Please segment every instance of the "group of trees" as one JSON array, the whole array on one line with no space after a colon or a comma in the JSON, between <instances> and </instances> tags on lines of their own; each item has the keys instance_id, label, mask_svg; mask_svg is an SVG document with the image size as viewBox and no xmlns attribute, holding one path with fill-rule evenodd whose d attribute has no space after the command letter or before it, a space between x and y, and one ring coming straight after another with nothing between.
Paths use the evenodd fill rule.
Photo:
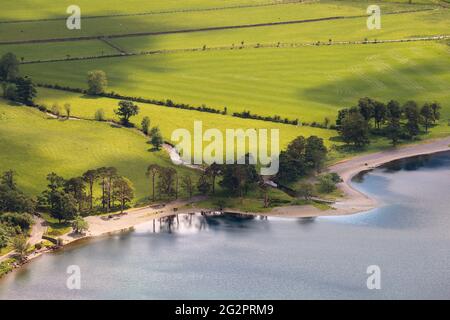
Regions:
<instances>
[{"instance_id":1,"label":"group of trees","mask_svg":"<svg viewBox=\"0 0 450 320\"><path fill-rule=\"evenodd\" d=\"M319 171L323 168L327 155L327 149L324 144L323 139L316 136L311 136L307 138L300 136L290 142L286 150L280 152L279 163L279 170L275 178L277 182L287 183L295 181L302 177L303 177L310 173Z\"/></svg>"},{"instance_id":2,"label":"group of trees","mask_svg":"<svg viewBox=\"0 0 450 320\"><path fill-rule=\"evenodd\" d=\"M139 107L132 102L123 100L119 102L119 108L113 111L119 116L122 125L129 127L134 125L130 121L130 117L138 115L139 111ZM150 117L146 116L142 119L141 124L142 132L146 135L150 137L150 142L156 150L160 149L164 141L160 130L158 126L152 127L151 129L151 122Z\"/></svg>"},{"instance_id":3,"label":"group of trees","mask_svg":"<svg viewBox=\"0 0 450 320\"><path fill-rule=\"evenodd\" d=\"M0 78L2 89L3 94L3 98L7 99L28 105L33 105L33 99L36 95L36 91L35 86L31 79L27 77L21 77L19 71L19 61L16 56L12 53L5 53L0 59Z\"/></svg>"},{"instance_id":4,"label":"group of trees","mask_svg":"<svg viewBox=\"0 0 450 320\"><path fill-rule=\"evenodd\" d=\"M50 173L47 177L48 184L47 188L39 199L40 207L48 210L52 216L60 221L64 220L66 221L73 220L79 215L86 215L97 210L96 203L95 191L94 189L97 182L101 189L99 200L102 211L109 212L113 209L120 208L122 212L134 197L134 192L132 184L127 178L119 175L116 168L112 167L103 167L87 171L81 176L71 178L67 180L55 173Z\"/></svg>"},{"instance_id":5,"label":"group of trees","mask_svg":"<svg viewBox=\"0 0 450 320\"><path fill-rule=\"evenodd\" d=\"M441 107L437 102L430 103L426 103L419 107L417 103L411 100L401 105L393 99L386 104L368 97L359 99L358 105L350 108L339 110L336 121L336 125L339 133L345 143L358 147L362 147L370 143L370 134L388 137L394 146L402 139L408 140L413 139L421 133L421 126L427 133L431 126L440 119L440 111Z\"/></svg>"},{"instance_id":6,"label":"group of trees","mask_svg":"<svg viewBox=\"0 0 450 320\"><path fill-rule=\"evenodd\" d=\"M218 177L222 177L220 184L230 194L242 196L254 185L260 180L256 170L256 166L249 164L246 160L246 164L235 164L221 165L214 163L207 167L202 172L196 182L191 175L180 176L174 168L168 167L163 167L156 164L150 165L147 170L146 175L151 181L151 199L154 201L165 197L170 198L178 198L180 187L190 199L196 190L201 194L205 195L210 193L215 194Z\"/></svg>"},{"instance_id":7,"label":"group of trees","mask_svg":"<svg viewBox=\"0 0 450 320\"><path fill-rule=\"evenodd\" d=\"M10 170L1 174L0 179L0 249L7 246L9 244L13 244L15 238L24 236L31 227L33 220L31 215L35 210L35 204L34 200L26 196L22 191L18 189L15 179L15 173Z\"/></svg>"}]
</instances>

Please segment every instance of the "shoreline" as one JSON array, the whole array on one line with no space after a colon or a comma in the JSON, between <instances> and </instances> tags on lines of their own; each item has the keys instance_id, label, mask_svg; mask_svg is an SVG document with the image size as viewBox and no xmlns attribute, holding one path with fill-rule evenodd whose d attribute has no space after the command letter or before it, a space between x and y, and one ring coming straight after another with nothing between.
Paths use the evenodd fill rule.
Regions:
<instances>
[{"instance_id":1,"label":"shoreline","mask_svg":"<svg viewBox=\"0 0 450 320\"><path fill-rule=\"evenodd\" d=\"M367 172L393 161L424 155L429 155L450 151L450 137L426 141L417 144L398 147L375 153L355 157L343 160L328 167L326 171L338 173L344 181L337 186L345 195L332 205L332 209L324 210L317 209L311 205L274 207L271 211L258 213L241 211L225 208L222 212L230 212L239 214L293 218L307 218L323 216L335 216L355 214L369 211L378 207L379 202L351 185L351 180L360 173ZM68 233L59 237L63 240L63 245L55 250L44 249L29 255L25 263L15 267L13 271L46 253L56 251L81 240L87 240L93 238L110 235L131 230L135 226L154 220L177 214L183 214L204 211L210 212L216 210L205 208L194 208L178 209L187 205L195 203L207 197L198 196L188 200L177 200L169 203L162 207L155 205L127 210L125 215L120 215L111 212L111 219L106 215L85 217L90 229L83 235ZM10 253L0 258L0 262L6 257Z\"/></svg>"}]
</instances>

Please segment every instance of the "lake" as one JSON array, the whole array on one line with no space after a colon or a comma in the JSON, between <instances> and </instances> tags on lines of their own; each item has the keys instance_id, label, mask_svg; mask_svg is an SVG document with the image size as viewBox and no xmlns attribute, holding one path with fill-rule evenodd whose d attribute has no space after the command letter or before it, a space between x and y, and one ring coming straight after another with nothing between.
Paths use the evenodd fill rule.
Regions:
<instances>
[{"instance_id":1,"label":"lake","mask_svg":"<svg viewBox=\"0 0 450 320\"><path fill-rule=\"evenodd\" d=\"M394 162L353 179L354 186L379 200L382 206L369 212L348 216L307 219L283 218L247 218L231 215L218 216L184 215L156 223L154 227L152 222L136 227L134 231L83 242L59 252L44 255L0 280L0 299L318 299L450 299L450 152L436 155L418 157ZM67 266L78 265L81 271L81 290L67 290ZM366 283L368 276L367 267L377 265L381 272L381 289L369 290Z\"/></svg>"}]
</instances>

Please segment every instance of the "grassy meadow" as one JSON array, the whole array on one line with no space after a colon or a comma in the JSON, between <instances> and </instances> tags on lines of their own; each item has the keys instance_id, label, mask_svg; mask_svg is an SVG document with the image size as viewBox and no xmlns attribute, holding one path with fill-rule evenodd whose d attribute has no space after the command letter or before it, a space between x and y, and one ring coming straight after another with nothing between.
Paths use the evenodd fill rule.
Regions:
<instances>
[{"instance_id":1,"label":"grassy meadow","mask_svg":"<svg viewBox=\"0 0 450 320\"><path fill-rule=\"evenodd\" d=\"M228 1L224 2L203 0L203 8L225 7L224 9L199 11L194 8L201 8L192 1L192 7L188 5L191 1L180 1L177 8L166 7L166 11L174 10L176 12L148 14L136 14L161 10L152 1L144 1L149 3L144 5L142 1L133 1L125 6L128 10L118 11L123 5L112 6L111 1L101 5L91 0L76 4L83 9L82 14L89 18L83 19L81 30L67 30L65 20L69 15L65 13L68 5L58 2L57 7L52 1L46 0L36 11L40 11L31 21L10 23L3 23L0 41L12 41L40 39L114 35L147 32L164 32L180 30L230 26L302 20L341 16L364 16L368 5L367 1L331 1L296 3L285 2L277 5L269 6L257 6L229 9L225 8L236 4L248 5L249 1ZM410 5L403 3L381 2L380 6L383 12L390 12L431 8L436 6ZM19 17L26 19L27 14L18 9L19 5L15 3L7 5L17 8L3 9L3 21L20 20ZM39 14L47 14L40 19L50 19L61 18L56 20L39 20ZM45 11L46 7L54 8ZM272 3L275 1L267 1L264 3ZM104 6L110 7L105 11Z\"/></svg>"},{"instance_id":2,"label":"grassy meadow","mask_svg":"<svg viewBox=\"0 0 450 320\"><path fill-rule=\"evenodd\" d=\"M88 71L99 69L106 72L109 84L107 90L130 96L158 99L199 106L203 104L217 109L228 108L227 116L139 103L140 113L131 120L139 126L144 115L150 117L152 126L159 126L165 139L169 141L172 131L179 128L192 129L194 120L202 120L205 128L280 129L281 147L299 135L323 137L328 148L340 144L335 131L302 126L296 126L231 117L230 113L248 110L255 114L267 116L277 115L306 122L323 122L326 117L333 122L339 109L355 105L358 99L366 96L386 102L392 98L403 102L413 99L420 103L437 100L443 107L441 124L423 139L450 135L450 102L450 41L424 41L378 44L326 45L330 41L395 40L450 34L450 8L439 5L439 1L415 0L410 5L408 0L378 1L382 11L382 29L368 30L366 24L366 9L371 1L311 1L245 0L153 0L105 1L83 0L76 1L82 10L82 30L67 30L66 24L68 0L50 1L21 0L4 3L0 12L0 54L13 51L23 62L118 54L118 50L101 39L110 37L108 41L126 52L138 53L142 51L226 47L219 50L203 50L85 60L22 64L20 68L23 75L29 75L36 82L82 88L87 88L86 78ZM19 183L28 193L37 194L45 187L45 177L51 170L66 177L80 174L87 169L103 166L115 166L135 184L138 201L148 195L149 183L144 174L148 163L171 165L165 152L149 152L146 138L132 130L113 128L109 124L82 120L62 121L48 118L36 110L9 105L0 100L0 170L14 169L18 174ZM39 88L36 102L47 106L71 104L73 116L92 120L97 109L103 109L107 119L118 120L114 112L119 100L87 96L63 91ZM293 24L227 29L222 27L338 17L346 18ZM362 153L389 148L389 141L377 137ZM95 39L60 42L30 43L33 39L95 37ZM166 34L148 36L114 37L118 35L157 32ZM355 154L331 152L330 162ZM258 44L273 44L282 43L281 47L257 48ZM195 29L216 27L223 29L199 32ZM29 41L22 44L1 44L9 41ZM321 41L321 46L299 44ZM172 33L177 30L192 30L184 33ZM255 207L251 200L247 207ZM177 168L187 174L189 170Z\"/></svg>"},{"instance_id":3,"label":"grassy meadow","mask_svg":"<svg viewBox=\"0 0 450 320\"><path fill-rule=\"evenodd\" d=\"M129 129L115 128L108 124L93 121L73 120L66 121L49 118L34 108L13 106L0 99L0 148L2 152L0 159L0 172L12 169L17 173L18 184L26 193L36 195L43 191L47 185L46 175L53 171L62 176L68 178L80 175L87 170L105 166L113 166L117 168L120 174L129 178L133 183L136 190L136 202L150 195L150 182L145 176L146 167L151 163L156 163L163 166L174 166L164 151L157 152L149 151L151 146L147 143L147 139L138 133ZM180 167L175 168L182 174L196 174L190 170Z\"/></svg>"},{"instance_id":4,"label":"grassy meadow","mask_svg":"<svg viewBox=\"0 0 450 320\"><path fill-rule=\"evenodd\" d=\"M187 52L161 55L122 57L105 59L24 65L21 70L38 82L53 83L75 87L86 88L86 75L89 70L100 69L107 73L109 81L109 90L132 96L162 99L171 99L176 102L198 105L204 104L220 109L226 106L230 112L249 110L253 113L264 115L278 115L307 122L316 121L322 122L325 117L335 118L338 109L354 105L360 97L367 96L385 101L395 99L404 102L410 98L421 102L438 100L444 107L443 117L450 117L450 82L449 45L433 42L419 43L402 43L369 45L258 49L202 52Z\"/></svg>"},{"instance_id":5,"label":"grassy meadow","mask_svg":"<svg viewBox=\"0 0 450 320\"><path fill-rule=\"evenodd\" d=\"M306 126L300 126L288 125L234 117L196 111L186 110L142 103L136 103L140 108L140 113L136 116L131 118L131 121L139 127L142 120L146 115L151 118L151 126L158 126L161 130L163 136L166 141L171 141L171 136L173 131L179 128L185 128L192 132L194 121L202 121L204 130L215 128L220 129L224 135L226 129L280 129L280 146L284 148L292 140L299 135L309 136L316 135L324 138L327 145L331 146L332 142L330 139L336 136L336 132L332 130L323 129ZM61 109L65 103L71 103L71 115L88 119L95 119L95 112L99 109L103 109L106 119L115 120L119 120L113 109L117 109L119 100L107 98L94 98L79 94L50 89L39 88L37 102L44 105L49 109L55 104L59 105Z\"/></svg>"}]
</instances>

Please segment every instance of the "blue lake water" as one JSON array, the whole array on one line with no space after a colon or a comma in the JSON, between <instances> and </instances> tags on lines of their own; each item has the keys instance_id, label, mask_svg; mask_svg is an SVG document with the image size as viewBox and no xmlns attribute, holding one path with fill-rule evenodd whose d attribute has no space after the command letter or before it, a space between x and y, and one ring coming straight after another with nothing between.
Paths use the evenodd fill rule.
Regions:
<instances>
[{"instance_id":1,"label":"blue lake water","mask_svg":"<svg viewBox=\"0 0 450 320\"><path fill-rule=\"evenodd\" d=\"M157 223L154 233L152 222L138 227L133 232L92 240L53 254L47 254L0 280L0 299L245 299L339 299L344 298L383 299L450 298L450 153L398 161L373 171L354 181L356 187L380 200L383 206L370 212L341 217L323 217L312 220L288 218L251 219L232 216L209 217L182 215L170 222ZM70 290L66 288L67 268L71 265L79 265L81 272L81 290ZM371 265L378 265L381 271L381 290L368 290L366 268Z\"/></svg>"}]
</instances>

